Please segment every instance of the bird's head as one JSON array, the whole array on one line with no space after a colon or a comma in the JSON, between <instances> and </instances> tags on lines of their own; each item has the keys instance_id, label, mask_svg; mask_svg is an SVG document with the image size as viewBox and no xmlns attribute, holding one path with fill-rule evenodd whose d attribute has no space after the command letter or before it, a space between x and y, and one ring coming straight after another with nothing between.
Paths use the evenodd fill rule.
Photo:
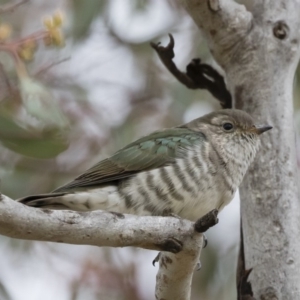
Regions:
<instances>
[{"instance_id":1,"label":"bird's head","mask_svg":"<svg viewBox=\"0 0 300 300\"><path fill-rule=\"evenodd\" d=\"M247 113L243 111L235 109L226 109L214 112L213 112L202 117L198 119L200 124L203 125L210 130L213 134L224 135L224 133L229 136L246 135L254 138L258 136L264 132L272 129L272 126L266 125L260 125L256 124L252 117Z\"/></svg>"},{"instance_id":2,"label":"bird's head","mask_svg":"<svg viewBox=\"0 0 300 300\"><path fill-rule=\"evenodd\" d=\"M240 146L241 148L250 147L255 153L259 145L259 136L264 132L270 130L273 126L265 125L258 125L249 114L243 111L235 109L223 109L206 115L195 120L186 125L188 127L194 130L203 132L209 140L214 141L221 147L233 150L235 147Z\"/></svg>"}]
</instances>

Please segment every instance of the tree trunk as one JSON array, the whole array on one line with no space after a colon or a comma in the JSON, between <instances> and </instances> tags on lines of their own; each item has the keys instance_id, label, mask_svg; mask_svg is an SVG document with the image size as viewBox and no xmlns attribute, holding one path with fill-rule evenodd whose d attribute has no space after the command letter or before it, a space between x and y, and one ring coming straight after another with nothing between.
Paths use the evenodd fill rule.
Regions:
<instances>
[{"instance_id":1,"label":"tree trunk","mask_svg":"<svg viewBox=\"0 0 300 300\"><path fill-rule=\"evenodd\" d=\"M272 133L262 137L262 146L240 189L242 222L244 237L245 261L247 269L253 268L250 278L255 299L273 299L300 299L300 238L300 209L297 184L297 169L295 149L295 137L293 125L293 81L300 54L299 46L300 40L300 2L296 0L256 0L245 6L231 1L219 0L181 0L188 12L206 36L213 56L225 71L228 86L234 99L234 107L247 111L257 120L274 126Z\"/></svg>"}]
</instances>

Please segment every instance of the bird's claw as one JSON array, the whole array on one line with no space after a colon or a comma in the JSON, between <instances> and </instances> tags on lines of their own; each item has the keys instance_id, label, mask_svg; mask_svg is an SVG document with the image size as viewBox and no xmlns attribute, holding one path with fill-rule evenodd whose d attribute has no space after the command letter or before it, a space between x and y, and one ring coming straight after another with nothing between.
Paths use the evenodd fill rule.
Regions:
<instances>
[{"instance_id":1,"label":"bird's claw","mask_svg":"<svg viewBox=\"0 0 300 300\"><path fill-rule=\"evenodd\" d=\"M196 271L200 271L202 267L202 266L200 259L196 266Z\"/></svg>"},{"instance_id":2,"label":"bird's claw","mask_svg":"<svg viewBox=\"0 0 300 300\"><path fill-rule=\"evenodd\" d=\"M161 252L160 251L152 262L152 264L155 268L155 263L156 265L157 261L158 263L161 255Z\"/></svg>"},{"instance_id":3,"label":"bird's claw","mask_svg":"<svg viewBox=\"0 0 300 300\"><path fill-rule=\"evenodd\" d=\"M208 244L208 240L205 234L203 232L202 236L203 234L203 247L201 248L206 248Z\"/></svg>"}]
</instances>

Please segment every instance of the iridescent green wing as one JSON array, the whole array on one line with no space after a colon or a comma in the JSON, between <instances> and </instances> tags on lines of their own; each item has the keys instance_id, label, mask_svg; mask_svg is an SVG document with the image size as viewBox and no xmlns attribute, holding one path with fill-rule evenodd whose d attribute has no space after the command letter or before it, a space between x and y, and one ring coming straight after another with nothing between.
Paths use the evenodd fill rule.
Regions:
<instances>
[{"instance_id":1,"label":"iridescent green wing","mask_svg":"<svg viewBox=\"0 0 300 300\"><path fill-rule=\"evenodd\" d=\"M142 171L158 168L173 163L175 159L184 157L184 150L197 144L203 142L205 138L204 134L185 128L172 128L155 132L145 137L141 138L118 151L113 156L102 161L97 164L78 177L73 181L55 190L54 192L66 192L75 189L90 186L94 186L128 177Z\"/></svg>"}]
</instances>

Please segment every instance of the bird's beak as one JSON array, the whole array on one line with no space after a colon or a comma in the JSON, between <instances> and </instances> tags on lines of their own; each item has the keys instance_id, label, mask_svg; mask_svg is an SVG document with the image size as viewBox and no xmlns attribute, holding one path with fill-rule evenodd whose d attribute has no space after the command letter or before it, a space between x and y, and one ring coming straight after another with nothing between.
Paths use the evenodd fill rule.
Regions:
<instances>
[{"instance_id":1,"label":"bird's beak","mask_svg":"<svg viewBox=\"0 0 300 300\"><path fill-rule=\"evenodd\" d=\"M267 131L273 128L272 126L268 125L257 125L253 127L252 131L253 131L257 134L259 135L266 131Z\"/></svg>"}]
</instances>

